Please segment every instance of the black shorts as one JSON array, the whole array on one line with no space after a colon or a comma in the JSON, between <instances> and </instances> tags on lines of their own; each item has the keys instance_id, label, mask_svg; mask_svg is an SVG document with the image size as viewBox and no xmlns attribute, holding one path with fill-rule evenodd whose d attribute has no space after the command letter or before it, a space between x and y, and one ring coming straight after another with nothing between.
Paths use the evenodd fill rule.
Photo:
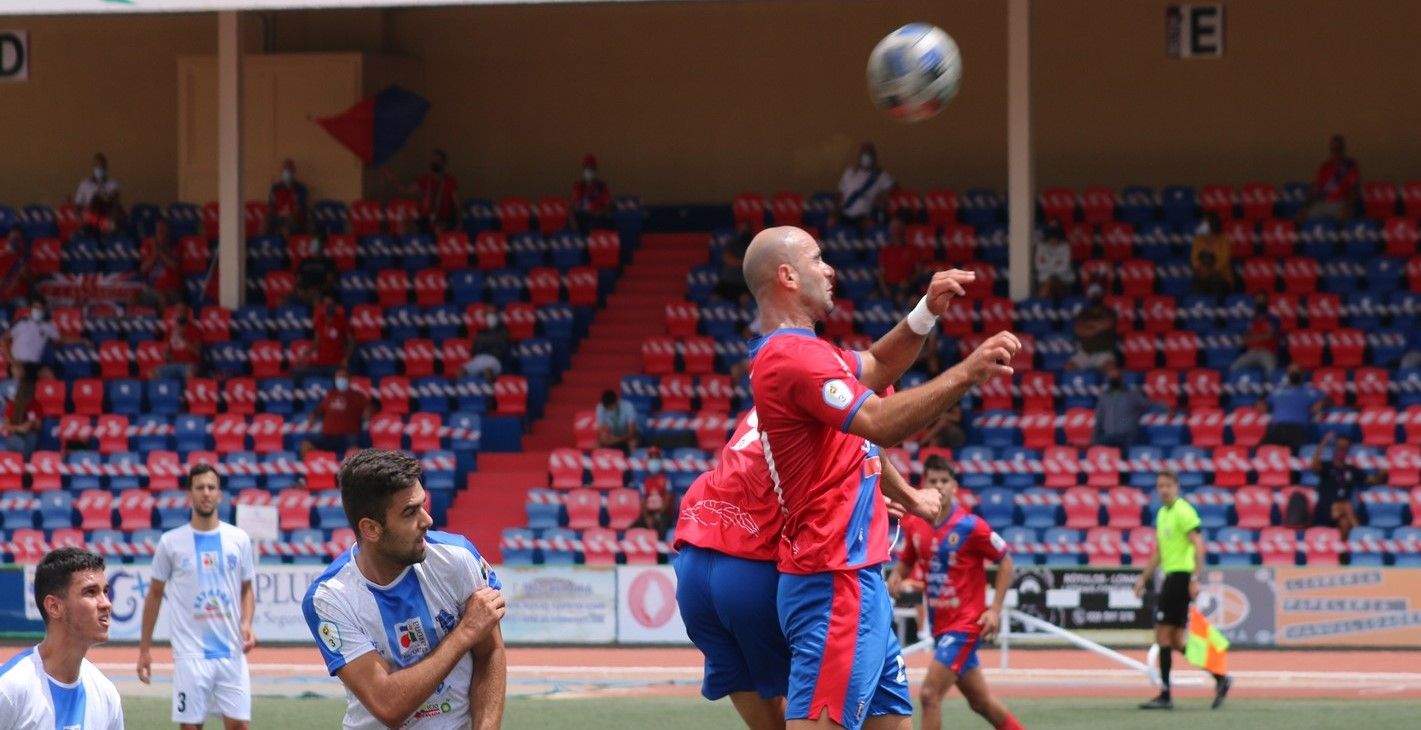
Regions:
<instances>
[{"instance_id":1,"label":"black shorts","mask_svg":"<svg viewBox=\"0 0 1421 730\"><path fill-rule=\"evenodd\" d=\"M1183 572L1166 573L1156 604L1155 621L1157 625L1168 625L1183 628L1187 626L1190 602L1189 587L1193 573Z\"/></svg>"}]
</instances>

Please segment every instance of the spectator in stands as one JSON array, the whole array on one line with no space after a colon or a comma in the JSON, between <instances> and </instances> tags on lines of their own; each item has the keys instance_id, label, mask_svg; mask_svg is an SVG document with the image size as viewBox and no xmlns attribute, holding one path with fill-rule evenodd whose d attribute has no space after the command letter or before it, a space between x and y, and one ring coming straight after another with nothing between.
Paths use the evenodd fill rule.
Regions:
<instances>
[{"instance_id":1,"label":"spectator in stands","mask_svg":"<svg viewBox=\"0 0 1421 730\"><path fill-rule=\"evenodd\" d=\"M365 424L372 412L372 402L366 395L351 387L348 371L343 367L335 371L334 388L327 392L308 417L308 424L314 426L319 423L319 431L302 444L302 456L312 449L332 451L340 460L349 449L357 447L360 435L364 432Z\"/></svg>"},{"instance_id":2,"label":"spectator in stands","mask_svg":"<svg viewBox=\"0 0 1421 730\"><path fill-rule=\"evenodd\" d=\"M50 345L61 338L57 327L46 319L47 315L45 301L37 298L31 301L28 316L12 325L0 340L8 356L9 362L22 365L26 380L35 380L41 367L49 361L52 356Z\"/></svg>"},{"instance_id":3,"label":"spectator in stands","mask_svg":"<svg viewBox=\"0 0 1421 730\"><path fill-rule=\"evenodd\" d=\"M124 223L124 213L120 199L120 187L117 181L108 175L106 155L99 153L94 155L91 174L79 183L73 201L81 216L83 233L96 237L121 228Z\"/></svg>"},{"instance_id":4,"label":"spectator in stands","mask_svg":"<svg viewBox=\"0 0 1421 730\"><path fill-rule=\"evenodd\" d=\"M1034 244L1034 260L1037 284L1037 296L1057 298L1069 294L1075 285L1076 278L1071 256L1071 250L1063 228L1058 221L1052 220L1047 225L1040 240Z\"/></svg>"},{"instance_id":5,"label":"spectator in stands","mask_svg":"<svg viewBox=\"0 0 1421 730\"><path fill-rule=\"evenodd\" d=\"M749 292L742 266L743 258L753 237L753 233L748 226L742 225L731 240L723 249L721 255L721 267L716 289L717 296L725 301L747 305L750 300Z\"/></svg>"},{"instance_id":6,"label":"spectator in stands","mask_svg":"<svg viewBox=\"0 0 1421 730\"><path fill-rule=\"evenodd\" d=\"M346 365L355 344L344 308L337 304L333 297L326 295L313 313L313 342L305 358L292 363L297 377L334 377L335 372Z\"/></svg>"},{"instance_id":7,"label":"spectator in stands","mask_svg":"<svg viewBox=\"0 0 1421 730\"><path fill-rule=\"evenodd\" d=\"M167 219L159 218L155 223L154 235L144 239L141 247L139 273L145 285L143 296L145 303L158 308L170 306L181 297L183 282L178 241L171 234Z\"/></svg>"},{"instance_id":8,"label":"spectator in stands","mask_svg":"<svg viewBox=\"0 0 1421 730\"><path fill-rule=\"evenodd\" d=\"M1119 369L1113 363L1105 368L1106 385L1097 398L1093 442L1098 445L1113 446L1124 451L1140 442L1140 418L1156 405L1137 388L1126 385Z\"/></svg>"},{"instance_id":9,"label":"spectator in stands","mask_svg":"<svg viewBox=\"0 0 1421 730\"><path fill-rule=\"evenodd\" d=\"M23 379L17 386L14 397L5 407L3 423L0 423L0 429L5 437L5 450L20 453L26 460L36 450L43 414L39 404L35 397L35 381L31 379Z\"/></svg>"},{"instance_id":10,"label":"spectator in stands","mask_svg":"<svg viewBox=\"0 0 1421 730\"><path fill-rule=\"evenodd\" d=\"M1286 384L1274 390L1266 400L1266 406L1271 415L1262 443L1287 446L1295 453L1312 438L1312 417L1323 410L1327 401L1325 394L1307 383L1301 369L1295 364L1288 367Z\"/></svg>"},{"instance_id":11,"label":"spectator in stands","mask_svg":"<svg viewBox=\"0 0 1421 730\"><path fill-rule=\"evenodd\" d=\"M857 162L845 169L838 184L837 197L837 210L840 223L863 230L872 225L880 225L886 222L887 197L896 186L895 179L880 166L874 145L865 141L860 148Z\"/></svg>"},{"instance_id":12,"label":"spectator in stands","mask_svg":"<svg viewBox=\"0 0 1421 730\"><path fill-rule=\"evenodd\" d=\"M1414 324L1406 333L1406 348L1403 355L1398 364L1398 368L1416 368L1421 367L1421 328Z\"/></svg>"},{"instance_id":13,"label":"spectator in stands","mask_svg":"<svg viewBox=\"0 0 1421 730\"><path fill-rule=\"evenodd\" d=\"M463 369L466 374L483 376L486 381L491 382L502 373L504 360L509 350L509 335L507 327L502 322L496 312L489 310L483 327L475 334L471 348L471 358Z\"/></svg>"},{"instance_id":14,"label":"spectator in stands","mask_svg":"<svg viewBox=\"0 0 1421 730\"><path fill-rule=\"evenodd\" d=\"M954 449L961 448L966 442L966 432L964 426L964 415L960 401L953 403L935 420L924 429L916 439L920 447L934 447Z\"/></svg>"},{"instance_id":15,"label":"spectator in stands","mask_svg":"<svg viewBox=\"0 0 1421 730\"><path fill-rule=\"evenodd\" d=\"M908 243L904 236L905 225L901 220L893 219L888 222L889 239L886 245L879 249L877 257L878 265L877 275L880 294L896 303L906 302L920 291L915 285L922 272L924 260L932 257L932 250L922 250ZM910 309L913 304L906 304Z\"/></svg>"},{"instance_id":16,"label":"spectator in stands","mask_svg":"<svg viewBox=\"0 0 1421 730\"><path fill-rule=\"evenodd\" d=\"M308 212L308 195L306 186L296 178L294 160L286 159L283 164L279 180L270 187L267 210L267 233L286 235L303 233L306 229Z\"/></svg>"},{"instance_id":17,"label":"spectator in stands","mask_svg":"<svg viewBox=\"0 0 1421 730\"><path fill-rule=\"evenodd\" d=\"M1191 261L1193 276L1193 289L1195 293L1216 296L1225 296L1234 290L1234 280L1230 262L1231 242L1223 232L1221 220L1215 212L1207 212L1201 221L1192 244Z\"/></svg>"},{"instance_id":18,"label":"spectator in stands","mask_svg":"<svg viewBox=\"0 0 1421 730\"><path fill-rule=\"evenodd\" d=\"M309 255L303 257L297 267L296 288L291 298L291 303L313 306L325 297L334 297L337 290L338 274L335 263L326 251L324 241L312 240Z\"/></svg>"},{"instance_id":19,"label":"spectator in stands","mask_svg":"<svg viewBox=\"0 0 1421 730\"><path fill-rule=\"evenodd\" d=\"M641 483L642 501L641 513L634 527L642 527L653 530L659 535L664 535L673 523L673 513L669 488L659 447L652 446L648 451L646 470L647 474Z\"/></svg>"},{"instance_id":20,"label":"spectator in stands","mask_svg":"<svg viewBox=\"0 0 1421 730\"><path fill-rule=\"evenodd\" d=\"M1277 366L1278 335L1279 323L1276 318L1269 313L1269 301L1266 293L1260 293L1255 297L1254 312L1248 330L1243 339L1245 350L1230 366L1230 372L1247 368L1261 368L1270 377Z\"/></svg>"},{"instance_id":21,"label":"spectator in stands","mask_svg":"<svg viewBox=\"0 0 1421 730\"><path fill-rule=\"evenodd\" d=\"M10 230L0 253L0 302L21 306L32 296L33 280L27 264L28 247L21 229L17 226Z\"/></svg>"},{"instance_id":22,"label":"spectator in stands","mask_svg":"<svg viewBox=\"0 0 1421 730\"><path fill-rule=\"evenodd\" d=\"M1360 171L1357 163L1347 155L1345 139L1341 134L1333 134L1329 144L1329 157L1319 165L1314 184L1306 204L1299 212L1298 220L1317 217L1324 217L1342 221L1355 213L1358 195Z\"/></svg>"},{"instance_id":23,"label":"spectator in stands","mask_svg":"<svg viewBox=\"0 0 1421 730\"><path fill-rule=\"evenodd\" d=\"M1352 442L1346 437L1336 438L1334 443L1334 434L1329 432L1324 437L1313 457L1311 467L1318 474L1317 497L1313 521L1313 525L1337 527L1343 540L1347 539L1349 532L1359 523L1352 501L1367 484L1380 483L1379 474L1369 477L1360 467L1346 463ZM1324 460L1323 451L1332 444L1332 460Z\"/></svg>"},{"instance_id":24,"label":"spectator in stands","mask_svg":"<svg viewBox=\"0 0 1421 730\"><path fill-rule=\"evenodd\" d=\"M18 386L24 379L23 368L17 364L11 363L6 370L8 377L0 381L0 410L5 405L13 401L17 393Z\"/></svg>"},{"instance_id":25,"label":"spectator in stands","mask_svg":"<svg viewBox=\"0 0 1421 730\"><path fill-rule=\"evenodd\" d=\"M173 308L171 315L166 318L164 340L165 350L164 355L165 363L152 371L155 378L184 380L195 375L202 362L203 351L200 331L196 325L189 305L184 301L179 301Z\"/></svg>"},{"instance_id":26,"label":"spectator in stands","mask_svg":"<svg viewBox=\"0 0 1421 730\"><path fill-rule=\"evenodd\" d=\"M1117 363L1116 349L1118 314L1104 303L1104 289L1093 285L1087 292L1087 304L1077 316L1074 326L1074 332L1077 339L1077 350L1067 363L1067 369L1082 370L1100 370Z\"/></svg>"},{"instance_id":27,"label":"spectator in stands","mask_svg":"<svg viewBox=\"0 0 1421 730\"><path fill-rule=\"evenodd\" d=\"M602 395L601 400L596 409L598 446L612 448L621 448L625 453L637 449L638 439L638 414L634 406L628 402L619 398L616 390L608 389Z\"/></svg>"},{"instance_id":28,"label":"spectator in stands","mask_svg":"<svg viewBox=\"0 0 1421 730\"><path fill-rule=\"evenodd\" d=\"M580 232L584 235L595 229L612 228L613 201L608 184L599 177L597 159L594 155L589 153L583 157L581 177L574 183L571 199L571 209L575 224Z\"/></svg>"},{"instance_id":29,"label":"spectator in stands","mask_svg":"<svg viewBox=\"0 0 1421 730\"><path fill-rule=\"evenodd\" d=\"M412 183L401 186L387 168L385 172L387 180L398 187L402 187L405 193L417 197L419 216L417 223L422 232L433 233L459 229L461 221L460 197L457 179L446 171L448 154L442 149L434 149L431 153L428 171L420 176Z\"/></svg>"}]
</instances>

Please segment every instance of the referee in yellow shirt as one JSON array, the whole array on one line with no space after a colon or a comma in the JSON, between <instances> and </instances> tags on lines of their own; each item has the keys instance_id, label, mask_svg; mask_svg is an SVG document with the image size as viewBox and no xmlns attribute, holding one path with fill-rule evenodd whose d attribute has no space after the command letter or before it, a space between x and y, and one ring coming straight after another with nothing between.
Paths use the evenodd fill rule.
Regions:
<instances>
[{"instance_id":1,"label":"referee in yellow shirt","mask_svg":"<svg viewBox=\"0 0 1421 730\"><path fill-rule=\"evenodd\" d=\"M1157 598L1155 617L1155 641L1159 648L1159 668L1162 686L1162 692L1151 701L1140 705L1141 709L1173 709L1170 678L1173 651L1185 652L1190 602L1198 595L1202 569L1205 562L1206 548L1200 529L1200 520L1194 507L1179 496L1178 475L1166 469L1157 475L1156 489L1161 505L1155 517L1156 549L1145 565L1134 587L1137 596L1142 596L1157 567L1163 569L1164 581ZM1217 708L1222 704L1233 682L1227 675L1215 674L1215 695L1212 707Z\"/></svg>"}]
</instances>

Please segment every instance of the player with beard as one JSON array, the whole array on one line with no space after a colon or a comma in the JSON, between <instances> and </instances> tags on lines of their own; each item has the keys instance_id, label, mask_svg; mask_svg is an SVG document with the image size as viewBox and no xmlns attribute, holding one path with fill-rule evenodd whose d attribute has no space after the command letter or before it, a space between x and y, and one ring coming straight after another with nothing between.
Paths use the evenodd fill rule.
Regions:
<instances>
[{"instance_id":1,"label":"player with beard","mask_svg":"<svg viewBox=\"0 0 1421 730\"><path fill-rule=\"evenodd\" d=\"M137 666L138 679L146 684L151 681L151 647L154 629L165 597L171 597L169 617L174 663L172 720L186 730L201 729L209 712L222 715L225 730L246 730L251 718L250 676L245 656L256 644L252 626L255 609L255 560L252 542L245 531L219 520L217 513L222 497L220 479L212 466L201 462L190 469L187 485L192 517L187 525L163 533L154 555L151 580L145 601Z\"/></svg>"},{"instance_id":2,"label":"player with beard","mask_svg":"<svg viewBox=\"0 0 1421 730\"><path fill-rule=\"evenodd\" d=\"M462 536L429 530L433 521L425 507L427 497L418 460L393 450L366 449L344 461L338 476L343 506L357 541L310 586L303 603L303 614L331 674L340 678L348 694L343 728L489 729L501 726L506 681L506 657L499 623L506 610L499 580L472 544Z\"/></svg>"}]
</instances>

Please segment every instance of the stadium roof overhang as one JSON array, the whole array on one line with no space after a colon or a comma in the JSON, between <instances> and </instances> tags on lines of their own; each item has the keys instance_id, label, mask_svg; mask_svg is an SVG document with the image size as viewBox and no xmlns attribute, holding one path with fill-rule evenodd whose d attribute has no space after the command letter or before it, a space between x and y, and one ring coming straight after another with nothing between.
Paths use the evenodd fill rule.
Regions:
<instances>
[{"instance_id":1,"label":"stadium roof overhang","mask_svg":"<svg viewBox=\"0 0 1421 730\"><path fill-rule=\"evenodd\" d=\"M261 11L315 9L349 9L375 7L416 7L533 4L648 2L653 0L0 0L0 16L135 13L207 12L216 11Z\"/></svg>"}]
</instances>

